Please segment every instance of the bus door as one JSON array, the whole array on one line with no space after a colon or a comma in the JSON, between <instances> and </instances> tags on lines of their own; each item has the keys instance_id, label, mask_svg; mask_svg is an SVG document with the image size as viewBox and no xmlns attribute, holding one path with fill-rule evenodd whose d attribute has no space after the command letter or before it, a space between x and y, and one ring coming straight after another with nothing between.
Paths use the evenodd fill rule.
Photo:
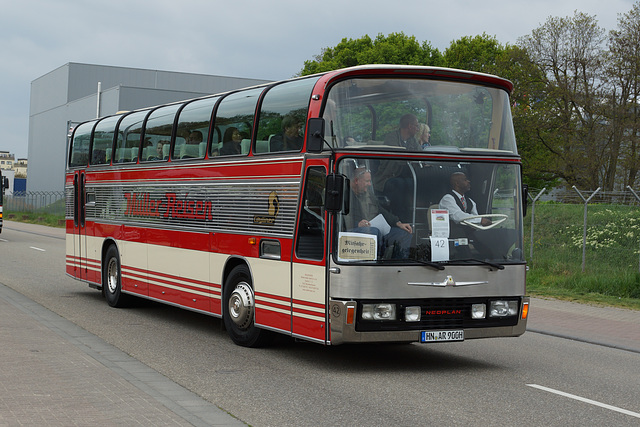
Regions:
<instances>
[{"instance_id":1,"label":"bus door","mask_svg":"<svg viewBox=\"0 0 640 427\"><path fill-rule=\"evenodd\" d=\"M327 306L326 297L327 293L326 278L326 244L324 200L326 175L326 159L308 160L296 233L292 269L292 335L324 343L328 342L327 319Z\"/></svg>"},{"instance_id":2,"label":"bus door","mask_svg":"<svg viewBox=\"0 0 640 427\"><path fill-rule=\"evenodd\" d=\"M73 184L73 223L74 255L75 260L74 265L74 276L79 279L83 280L87 280L87 253L86 218L86 175L84 170L79 170L74 173Z\"/></svg>"}]
</instances>

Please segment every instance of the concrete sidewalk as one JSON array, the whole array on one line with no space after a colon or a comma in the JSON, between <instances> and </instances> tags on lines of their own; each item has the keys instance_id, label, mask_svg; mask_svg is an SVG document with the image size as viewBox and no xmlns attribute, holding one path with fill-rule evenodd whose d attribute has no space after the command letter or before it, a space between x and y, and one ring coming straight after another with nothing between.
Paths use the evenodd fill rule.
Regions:
<instances>
[{"instance_id":1,"label":"concrete sidewalk","mask_svg":"<svg viewBox=\"0 0 640 427\"><path fill-rule=\"evenodd\" d=\"M84 425L119 426L123 425L170 426L242 426L246 425L210 403L172 381L111 345L4 285L0 285L0 426L37 425L57 426Z\"/></svg>"},{"instance_id":2,"label":"concrete sidewalk","mask_svg":"<svg viewBox=\"0 0 640 427\"><path fill-rule=\"evenodd\" d=\"M640 311L629 310L609 307L599 307L563 301L532 298L531 303L527 331L541 333L630 351L640 353Z\"/></svg>"}]
</instances>

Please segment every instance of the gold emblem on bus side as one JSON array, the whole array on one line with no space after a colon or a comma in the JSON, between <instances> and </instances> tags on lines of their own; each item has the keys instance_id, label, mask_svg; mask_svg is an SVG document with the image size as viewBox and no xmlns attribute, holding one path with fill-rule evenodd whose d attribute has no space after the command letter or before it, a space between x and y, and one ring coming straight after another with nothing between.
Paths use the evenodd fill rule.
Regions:
<instances>
[{"instance_id":1,"label":"gold emblem on bus side","mask_svg":"<svg viewBox=\"0 0 640 427\"><path fill-rule=\"evenodd\" d=\"M279 211L280 204L278 194L274 189L269 195L268 199L267 216L255 215L253 220L254 224L274 224Z\"/></svg>"},{"instance_id":2,"label":"gold emblem on bus side","mask_svg":"<svg viewBox=\"0 0 640 427\"><path fill-rule=\"evenodd\" d=\"M278 215L279 209L279 199L276 191L272 191L269 196L268 203L268 212L269 216L273 216L274 217Z\"/></svg>"}]
</instances>

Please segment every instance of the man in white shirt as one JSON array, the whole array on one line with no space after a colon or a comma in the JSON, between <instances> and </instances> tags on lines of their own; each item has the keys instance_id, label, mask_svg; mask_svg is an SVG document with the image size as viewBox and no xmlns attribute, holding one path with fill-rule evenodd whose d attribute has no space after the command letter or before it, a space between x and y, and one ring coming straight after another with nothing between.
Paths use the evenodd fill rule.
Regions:
<instances>
[{"instance_id":1,"label":"man in white shirt","mask_svg":"<svg viewBox=\"0 0 640 427\"><path fill-rule=\"evenodd\" d=\"M450 236L453 238L467 238L469 243L471 243L479 253L482 258L493 258L491 248L481 242L477 234L475 229L467 225L461 224L462 221L471 217L479 215L476 204L470 197L464 196L471 188L471 182L463 172L454 172L450 178L451 192L444 195L441 199L439 205L440 209L445 209L449 212L450 226L451 224ZM461 244L455 247L455 258L472 258L472 253L468 244ZM491 225L492 221L488 218L475 218L468 221L475 223L479 223L484 226Z\"/></svg>"},{"instance_id":2,"label":"man in white shirt","mask_svg":"<svg viewBox=\"0 0 640 427\"><path fill-rule=\"evenodd\" d=\"M457 224L466 219L478 215L476 204L473 200L465 195L471 188L471 182L463 172L456 172L451 175L450 182L452 191L444 195L440 201L439 205L440 209L446 209L449 213L450 220ZM484 226L490 225L492 221L488 218L477 218L470 221L480 223Z\"/></svg>"}]
</instances>

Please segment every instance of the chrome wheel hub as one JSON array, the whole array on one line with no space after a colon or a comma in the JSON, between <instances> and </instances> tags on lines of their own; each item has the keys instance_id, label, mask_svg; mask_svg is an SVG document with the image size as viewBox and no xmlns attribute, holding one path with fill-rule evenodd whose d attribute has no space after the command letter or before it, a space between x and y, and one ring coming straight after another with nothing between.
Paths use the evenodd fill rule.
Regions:
<instances>
[{"instance_id":1,"label":"chrome wheel hub","mask_svg":"<svg viewBox=\"0 0 640 427\"><path fill-rule=\"evenodd\" d=\"M232 292L229 299L229 307L228 307L230 318L238 328L243 329L250 327L253 320L254 304L254 296L251 288L246 282L240 282Z\"/></svg>"},{"instance_id":2,"label":"chrome wheel hub","mask_svg":"<svg viewBox=\"0 0 640 427\"><path fill-rule=\"evenodd\" d=\"M111 294L115 293L117 289L118 277L118 273L117 264L116 260L112 258L109 262L107 269L107 282L108 290Z\"/></svg>"}]
</instances>

